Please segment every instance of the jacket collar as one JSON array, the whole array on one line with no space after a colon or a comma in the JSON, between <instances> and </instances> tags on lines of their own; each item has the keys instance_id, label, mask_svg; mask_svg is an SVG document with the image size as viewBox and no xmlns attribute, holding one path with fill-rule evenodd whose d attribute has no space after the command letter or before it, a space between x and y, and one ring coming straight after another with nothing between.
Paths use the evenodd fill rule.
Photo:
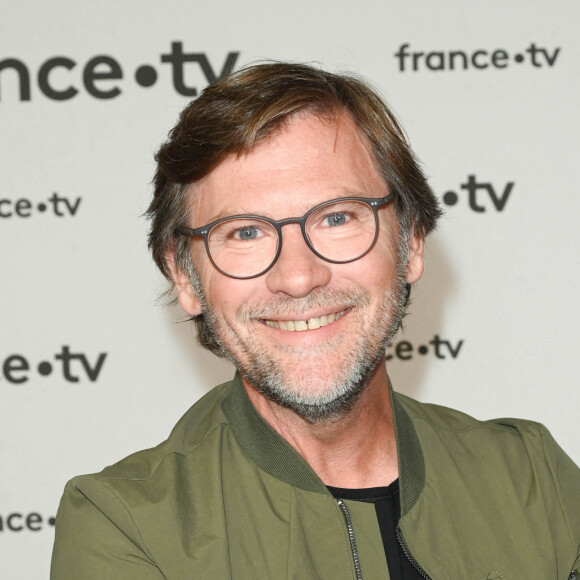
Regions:
<instances>
[{"instance_id":1,"label":"jacket collar","mask_svg":"<svg viewBox=\"0 0 580 580\"><path fill-rule=\"evenodd\" d=\"M298 452L269 425L258 413L247 396L240 375L236 373L230 392L223 401L222 408L237 441L245 453L261 469L276 478L298 488L319 493L329 493L325 485ZM389 384L394 414L399 466L399 484L401 499L401 516L405 515L416 502L423 488L425 476L424 463L420 445L413 425L400 399Z\"/></svg>"}]
</instances>

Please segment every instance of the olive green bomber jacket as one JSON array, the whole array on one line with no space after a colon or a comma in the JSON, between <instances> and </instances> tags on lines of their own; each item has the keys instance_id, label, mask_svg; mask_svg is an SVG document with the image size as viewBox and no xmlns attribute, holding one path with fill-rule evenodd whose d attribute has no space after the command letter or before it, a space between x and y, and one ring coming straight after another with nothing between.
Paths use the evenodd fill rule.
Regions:
<instances>
[{"instance_id":1,"label":"olive green bomber jacket","mask_svg":"<svg viewBox=\"0 0 580 580\"><path fill-rule=\"evenodd\" d=\"M258 415L237 378L214 389L188 410L165 442L153 449L139 452L97 474L77 477L68 483L58 511L51 580L316 579L340 580L358 578L344 514L325 486L299 454ZM540 424L510 419L481 422L456 411L421 403L395 393L393 398L399 459L401 510L400 537L411 557L427 577L437 580L567 580L580 566L580 471ZM364 580L389 577L374 505L346 500L362 576Z\"/></svg>"}]
</instances>

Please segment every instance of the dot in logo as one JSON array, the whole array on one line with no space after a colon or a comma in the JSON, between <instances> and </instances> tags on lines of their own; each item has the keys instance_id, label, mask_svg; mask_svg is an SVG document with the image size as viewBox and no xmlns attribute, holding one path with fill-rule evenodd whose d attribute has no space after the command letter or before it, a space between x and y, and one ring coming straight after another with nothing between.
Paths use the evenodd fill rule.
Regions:
<instances>
[{"instance_id":1,"label":"dot in logo","mask_svg":"<svg viewBox=\"0 0 580 580\"><path fill-rule=\"evenodd\" d=\"M458 200L458 194L453 191L447 191L443 196L443 201L446 205L451 206L456 204Z\"/></svg>"},{"instance_id":2,"label":"dot in logo","mask_svg":"<svg viewBox=\"0 0 580 580\"><path fill-rule=\"evenodd\" d=\"M55 518L56 517L51 517L48 519L48 523L50 526L54 526L56 521Z\"/></svg>"},{"instance_id":3,"label":"dot in logo","mask_svg":"<svg viewBox=\"0 0 580 580\"><path fill-rule=\"evenodd\" d=\"M427 346L423 345L422 345L418 347L418 352L422 355L423 355L427 354L428 350Z\"/></svg>"},{"instance_id":4,"label":"dot in logo","mask_svg":"<svg viewBox=\"0 0 580 580\"><path fill-rule=\"evenodd\" d=\"M152 66L148 65L142 65L136 70L135 74L135 78L138 84L144 87L149 87L155 84L157 80L157 72Z\"/></svg>"},{"instance_id":5,"label":"dot in logo","mask_svg":"<svg viewBox=\"0 0 580 580\"><path fill-rule=\"evenodd\" d=\"M46 211L47 207L46 204L42 203L39 203L37 206L38 211L42 212Z\"/></svg>"},{"instance_id":6,"label":"dot in logo","mask_svg":"<svg viewBox=\"0 0 580 580\"><path fill-rule=\"evenodd\" d=\"M524 55L520 54L516 54L514 57L514 60L519 63L522 63L524 60Z\"/></svg>"},{"instance_id":7,"label":"dot in logo","mask_svg":"<svg viewBox=\"0 0 580 580\"><path fill-rule=\"evenodd\" d=\"M46 376L50 375L52 371L52 366L49 362L45 361L42 361L38 366L38 371L40 375Z\"/></svg>"}]
</instances>

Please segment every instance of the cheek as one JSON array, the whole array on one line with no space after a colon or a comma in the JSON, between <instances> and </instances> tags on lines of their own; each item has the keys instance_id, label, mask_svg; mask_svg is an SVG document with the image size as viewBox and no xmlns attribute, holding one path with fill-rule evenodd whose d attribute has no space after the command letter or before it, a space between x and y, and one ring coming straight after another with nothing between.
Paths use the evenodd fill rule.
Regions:
<instances>
[{"instance_id":1,"label":"cheek","mask_svg":"<svg viewBox=\"0 0 580 580\"><path fill-rule=\"evenodd\" d=\"M248 303L255 299L257 292L249 282L226 277L213 269L213 273L209 276L208 285L204 284L204 288L208 302L214 311L217 317L233 323L238 312L243 305Z\"/></svg>"},{"instance_id":2,"label":"cheek","mask_svg":"<svg viewBox=\"0 0 580 580\"><path fill-rule=\"evenodd\" d=\"M366 287L370 292L372 288L378 288L383 290L390 286L395 282L397 275L398 251L397 245L390 239L379 239L371 251L364 257L350 264L350 271L349 276L354 283L359 286Z\"/></svg>"},{"instance_id":3,"label":"cheek","mask_svg":"<svg viewBox=\"0 0 580 580\"><path fill-rule=\"evenodd\" d=\"M231 321L242 305L256 299L264 291L260 289L260 279L240 280L228 277L217 270L212 263L203 244L194 249L192 254L196 270L200 279L203 290L209 306L213 309L217 317Z\"/></svg>"}]
</instances>

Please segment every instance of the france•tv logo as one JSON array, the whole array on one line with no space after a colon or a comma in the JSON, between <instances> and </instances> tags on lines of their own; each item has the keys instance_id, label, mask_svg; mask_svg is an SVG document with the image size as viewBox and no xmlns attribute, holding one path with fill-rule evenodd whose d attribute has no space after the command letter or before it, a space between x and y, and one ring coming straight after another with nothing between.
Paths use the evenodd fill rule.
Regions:
<instances>
[{"instance_id":1,"label":"france\u2022tv logo","mask_svg":"<svg viewBox=\"0 0 580 580\"><path fill-rule=\"evenodd\" d=\"M83 90L96 99L112 99L122 94L122 85L127 79L125 70L118 58L108 55L101 54L90 58L82 67L81 82L72 72L78 65L76 60L68 56L53 56L43 62L36 73L37 86L41 93L49 99L57 101L67 101L75 97ZM171 51L159 55L160 64L170 66L173 87L178 94L188 97L196 97L203 87L187 84L186 73L201 73L206 83L211 84L232 72L239 57L239 51L229 51L220 67L212 64L206 52L184 52L183 43L179 41L171 42ZM33 94L32 88L34 76L29 65L19 58L8 57L0 60L0 103L14 98L14 90L19 101L31 101ZM156 67L149 63L140 65L134 70L133 77L137 85L147 88L156 84L159 75Z\"/></svg>"}]
</instances>

